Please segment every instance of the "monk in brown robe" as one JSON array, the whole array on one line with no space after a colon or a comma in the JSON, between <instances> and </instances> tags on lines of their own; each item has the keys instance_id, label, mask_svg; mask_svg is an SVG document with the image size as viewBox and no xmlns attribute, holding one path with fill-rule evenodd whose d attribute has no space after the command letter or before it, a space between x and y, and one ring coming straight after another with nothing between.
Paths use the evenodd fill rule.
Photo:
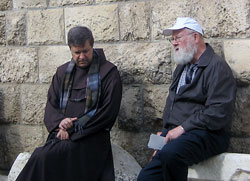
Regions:
<instances>
[{"instance_id":1,"label":"monk in brown robe","mask_svg":"<svg viewBox=\"0 0 250 181\"><path fill-rule=\"evenodd\" d=\"M120 76L116 66L106 60L104 53L102 49L93 49L94 40L91 32L87 27L78 26L71 29L68 34L68 43L72 56L72 60L62 65L57 69L48 92L47 105L46 105L44 122L49 132L49 136L45 145L36 149L22 171L18 176L17 181L115 181L114 170L110 138L110 131L115 121L119 111L122 93L122 88Z\"/></svg>"}]
</instances>

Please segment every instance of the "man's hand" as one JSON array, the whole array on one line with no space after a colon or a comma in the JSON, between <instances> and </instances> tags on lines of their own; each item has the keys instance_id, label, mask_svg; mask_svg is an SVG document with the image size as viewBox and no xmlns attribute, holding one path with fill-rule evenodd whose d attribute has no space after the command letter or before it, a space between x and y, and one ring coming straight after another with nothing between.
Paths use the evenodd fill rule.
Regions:
<instances>
[{"instance_id":1,"label":"man's hand","mask_svg":"<svg viewBox=\"0 0 250 181\"><path fill-rule=\"evenodd\" d=\"M72 127L73 125L73 121L77 120L77 118L75 117L73 118L66 118L61 121L59 125L59 128L62 129L66 130Z\"/></svg>"},{"instance_id":2,"label":"man's hand","mask_svg":"<svg viewBox=\"0 0 250 181\"><path fill-rule=\"evenodd\" d=\"M65 140L69 139L69 135L67 131L63 129L59 129L59 130L56 137L61 140Z\"/></svg>"},{"instance_id":3,"label":"man's hand","mask_svg":"<svg viewBox=\"0 0 250 181\"><path fill-rule=\"evenodd\" d=\"M185 131L182 126L179 126L169 131L168 132L165 138L166 143L167 143L172 140L175 139L184 133Z\"/></svg>"}]
</instances>

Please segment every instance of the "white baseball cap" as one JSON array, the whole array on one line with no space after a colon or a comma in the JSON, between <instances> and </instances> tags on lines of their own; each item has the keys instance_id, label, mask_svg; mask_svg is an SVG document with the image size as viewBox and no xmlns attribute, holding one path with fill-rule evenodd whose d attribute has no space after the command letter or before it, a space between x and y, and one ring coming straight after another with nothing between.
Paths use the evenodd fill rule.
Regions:
<instances>
[{"instance_id":1,"label":"white baseball cap","mask_svg":"<svg viewBox=\"0 0 250 181\"><path fill-rule=\"evenodd\" d=\"M163 34L167 36L171 35L173 30L181 30L179 29L187 28L195 31L201 34L202 35L203 35L203 31L199 23L195 20L189 17L178 17L176 21L176 22L173 27L165 29L163 32Z\"/></svg>"}]
</instances>

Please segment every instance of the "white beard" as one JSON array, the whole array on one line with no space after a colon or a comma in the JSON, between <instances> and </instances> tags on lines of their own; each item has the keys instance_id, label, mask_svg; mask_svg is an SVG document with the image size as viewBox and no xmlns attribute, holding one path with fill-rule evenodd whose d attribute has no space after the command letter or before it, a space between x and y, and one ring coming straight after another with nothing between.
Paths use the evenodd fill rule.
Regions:
<instances>
[{"instance_id":1,"label":"white beard","mask_svg":"<svg viewBox=\"0 0 250 181\"><path fill-rule=\"evenodd\" d=\"M197 46L193 43L189 43L191 44L188 44L186 48L180 48L179 46L178 51L174 50L174 61L178 64L186 64L191 62L194 57L194 56L197 52Z\"/></svg>"}]
</instances>

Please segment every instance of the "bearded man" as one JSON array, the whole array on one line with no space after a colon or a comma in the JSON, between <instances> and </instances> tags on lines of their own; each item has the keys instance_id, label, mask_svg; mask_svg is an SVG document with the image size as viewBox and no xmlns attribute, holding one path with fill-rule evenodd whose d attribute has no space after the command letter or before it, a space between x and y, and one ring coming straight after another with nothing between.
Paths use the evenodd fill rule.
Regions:
<instances>
[{"instance_id":1,"label":"bearded man","mask_svg":"<svg viewBox=\"0 0 250 181\"><path fill-rule=\"evenodd\" d=\"M110 139L110 131L115 121L119 111L122 93L122 87L119 73L115 65L106 60L103 49L93 49L94 39L92 33L87 27L77 26L70 29L68 33L68 45L72 55L72 59L68 62L58 67L57 71L53 77L51 85L49 89L44 121L49 132L49 136L45 145L36 149L31 156L29 160L17 179L17 181L115 181L112 153Z\"/></svg>"},{"instance_id":2,"label":"bearded man","mask_svg":"<svg viewBox=\"0 0 250 181\"><path fill-rule=\"evenodd\" d=\"M234 78L230 69L225 60L215 54L211 46L205 43L203 37L203 31L198 22L191 18L187 17L179 17L173 27L164 30L163 34L168 36L173 35L171 40L173 47L174 61L178 64L173 75L173 81L169 89L169 94L166 103L163 115L163 129L160 134L165 138L165 144L161 150L156 151L151 161L146 167L142 169L138 177L138 181L183 181L187 180L188 170L188 166L198 163L213 156L226 151L229 145L229 134L236 93L236 86Z\"/></svg>"}]
</instances>

